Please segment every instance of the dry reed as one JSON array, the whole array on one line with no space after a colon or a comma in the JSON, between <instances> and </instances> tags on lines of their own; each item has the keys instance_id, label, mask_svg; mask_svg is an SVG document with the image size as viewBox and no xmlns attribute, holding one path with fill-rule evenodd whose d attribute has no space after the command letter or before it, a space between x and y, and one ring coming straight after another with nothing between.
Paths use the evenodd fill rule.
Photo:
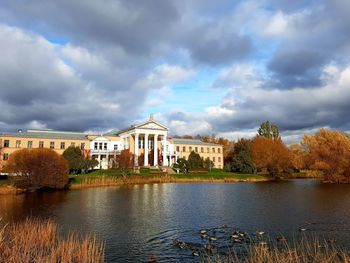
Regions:
<instances>
[{"instance_id":1,"label":"dry reed","mask_svg":"<svg viewBox=\"0 0 350 263\"><path fill-rule=\"evenodd\" d=\"M349 251L337 247L329 244L325 241L320 243L317 239L311 239L305 238L296 243L296 241L291 244L286 243L282 246L272 245L271 246L258 244L254 244L247 247L245 253L234 251L232 251L229 256L224 257L216 255L217 256L211 256L207 255L202 258L202 262L213 263L237 263L241 262L248 263L322 263L350 263L350 255Z\"/></svg>"},{"instance_id":2,"label":"dry reed","mask_svg":"<svg viewBox=\"0 0 350 263\"><path fill-rule=\"evenodd\" d=\"M0 232L0 263L32 262L75 263L85 262L89 263L98 262L104 262L104 244L99 242L94 237L90 235L83 237L73 233L69 234L67 238L63 239L58 234L57 224L51 220L44 221L37 219L29 218L21 223L13 223L2 228Z\"/></svg>"}]
</instances>

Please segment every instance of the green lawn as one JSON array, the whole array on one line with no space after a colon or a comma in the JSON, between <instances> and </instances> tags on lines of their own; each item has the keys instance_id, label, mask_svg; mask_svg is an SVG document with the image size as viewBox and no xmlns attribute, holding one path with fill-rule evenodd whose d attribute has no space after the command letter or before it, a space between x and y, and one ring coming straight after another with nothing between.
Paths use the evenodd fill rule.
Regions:
<instances>
[{"instance_id":1,"label":"green lawn","mask_svg":"<svg viewBox=\"0 0 350 263\"><path fill-rule=\"evenodd\" d=\"M7 180L0 180L0 186L9 185L11 184L10 180L6 179Z\"/></svg>"},{"instance_id":2,"label":"green lawn","mask_svg":"<svg viewBox=\"0 0 350 263\"><path fill-rule=\"evenodd\" d=\"M189 178L212 179L210 178L219 179L262 179L266 178L260 175L252 174L247 174L237 173L227 172L223 170L216 169L211 171L206 174L179 174L171 175L177 178L185 178L183 179Z\"/></svg>"}]
</instances>

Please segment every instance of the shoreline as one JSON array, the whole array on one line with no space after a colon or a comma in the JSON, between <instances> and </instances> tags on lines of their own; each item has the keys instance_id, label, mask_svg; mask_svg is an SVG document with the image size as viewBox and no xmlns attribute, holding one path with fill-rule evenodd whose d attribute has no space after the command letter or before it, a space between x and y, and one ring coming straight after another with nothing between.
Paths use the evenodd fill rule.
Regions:
<instances>
[{"instance_id":1,"label":"shoreline","mask_svg":"<svg viewBox=\"0 0 350 263\"><path fill-rule=\"evenodd\" d=\"M144 184L167 183L243 183L241 182L249 183L253 183L273 181L275 180L269 178L259 179L249 178L245 179L225 178L221 179L211 178L202 179L204 178L185 178L163 177L148 177L150 178L138 176L136 177L134 176L130 178L124 178L113 181L100 181L97 179L92 180L86 179L81 183L76 183L70 185L69 189L75 190L89 188L101 187L116 186L133 185Z\"/></svg>"},{"instance_id":2,"label":"shoreline","mask_svg":"<svg viewBox=\"0 0 350 263\"><path fill-rule=\"evenodd\" d=\"M125 178L116 177L104 176L100 178L93 178L85 177L81 182L69 184L68 190L77 190L81 189L103 187L116 186L133 185L144 184L167 183L250 183L269 182L275 180L271 178L263 178L259 179L251 178L242 179L234 178L177 178L169 176L163 177L146 177L137 175L133 175ZM30 191L24 189L16 188L11 185L0 185L0 195L16 195L23 194Z\"/></svg>"}]
</instances>

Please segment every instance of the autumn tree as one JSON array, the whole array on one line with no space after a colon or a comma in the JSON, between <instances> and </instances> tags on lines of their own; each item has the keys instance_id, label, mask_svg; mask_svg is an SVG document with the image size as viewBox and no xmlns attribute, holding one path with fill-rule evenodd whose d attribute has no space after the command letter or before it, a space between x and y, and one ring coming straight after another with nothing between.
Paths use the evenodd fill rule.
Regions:
<instances>
[{"instance_id":1,"label":"autumn tree","mask_svg":"<svg viewBox=\"0 0 350 263\"><path fill-rule=\"evenodd\" d=\"M129 172L129 170L133 168L134 164L134 155L128 150L130 149L123 149L120 154L116 156L116 161L115 159L116 166L121 172L123 176L126 176Z\"/></svg>"},{"instance_id":2,"label":"autumn tree","mask_svg":"<svg viewBox=\"0 0 350 263\"><path fill-rule=\"evenodd\" d=\"M258 136L260 136L273 139L280 139L280 135L278 126L274 124L269 122L270 121L264 121L260 126L258 130Z\"/></svg>"},{"instance_id":3,"label":"autumn tree","mask_svg":"<svg viewBox=\"0 0 350 263\"><path fill-rule=\"evenodd\" d=\"M252 154L253 162L258 170L263 172L267 172L271 177L280 176L284 174L293 168L292 157L291 152L281 140L275 140L271 138L261 137L263 136L257 136L252 142Z\"/></svg>"},{"instance_id":4,"label":"autumn tree","mask_svg":"<svg viewBox=\"0 0 350 263\"><path fill-rule=\"evenodd\" d=\"M5 171L20 178L20 183L28 188L36 190L44 188L63 189L68 183L68 177L69 167L67 162L61 155L50 149L39 148L35 149L24 149L16 151L12 154L4 168Z\"/></svg>"},{"instance_id":5,"label":"autumn tree","mask_svg":"<svg viewBox=\"0 0 350 263\"><path fill-rule=\"evenodd\" d=\"M305 169L306 167L306 156L305 147L304 147L300 144L293 144L289 146L292 156L292 161L294 169L297 170Z\"/></svg>"},{"instance_id":6,"label":"autumn tree","mask_svg":"<svg viewBox=\"0 0 350 263\"><path fill-rule=\"evenodd\" d=\"M306 162L310 169L322 172L326 181L350 181L350 140L346 135L338 131L332 131L321 129L313 136L303 136L302 144L306 149Z\"/></svg>"}]
</instances>

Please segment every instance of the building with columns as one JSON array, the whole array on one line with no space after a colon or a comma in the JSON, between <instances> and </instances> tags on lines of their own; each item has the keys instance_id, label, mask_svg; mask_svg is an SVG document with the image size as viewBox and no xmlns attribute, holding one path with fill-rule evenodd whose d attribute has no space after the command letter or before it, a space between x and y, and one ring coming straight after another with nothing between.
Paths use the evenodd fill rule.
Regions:
<instances>
[{"instance_id":1,"label":"building with columns","mask_svg":"<svg viewBox=\"0 0 350 263\"><path fill-rule=\"evenodd\" d=\"M123 150L128 149L134 156L134 163L135 167L158 167L171 166L176 162L178 158L188 158L189 154L193 151L197 153L205 159L208 158L213 161L215 168L223 168L223 149L222 145L203 142L199 140L189 139L168 138L168 128L155 120L152 114L148 120L140 124L134 125L119 131L113 131L105 134L95 135L73 132L45 130L29 130L25 132L20 131L16 133L8 134L0 134L0 163L5 164L11 154L15 151L21 148L50 148L61 154L68 146L79 146L84 153L99 161L99 165L94 168L99 169L107 169L113 166L113 162L118 154Z\"/></svg>"}]
</instances>

